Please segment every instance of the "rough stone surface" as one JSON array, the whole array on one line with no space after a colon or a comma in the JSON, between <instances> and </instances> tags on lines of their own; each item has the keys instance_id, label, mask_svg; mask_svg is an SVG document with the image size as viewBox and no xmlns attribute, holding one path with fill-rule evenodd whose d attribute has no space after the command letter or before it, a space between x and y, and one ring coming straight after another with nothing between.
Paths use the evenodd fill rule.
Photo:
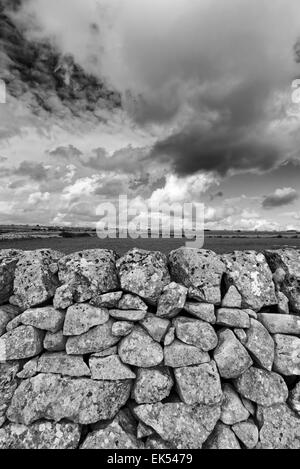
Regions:
<instances>
[{"instance_id":1,"label":"rough stone surface","mask_svg":"<svg viewBox=\"0 0 300 469\"><path fill-rule=\"evenodd\" d=\"M211 324L215 324L216 320L216 318L213 304L205 303L199 303L187 301L184 306L184 310L190 314L195 317Z\"/></svg>"},{"instance_id":2,"label":"rough stone surface","mask_svg":"<svg viewBox=\"0 0 300 469\"><path fill-rule=\"evenodd\" d=\"M159 252L152 252L139 249L133 249L125 254L122 258L118 259L117 266L122 290L136 294L151 304L156 304L164 287L170 283L170 278L167 266L167 259L165 255Z\"/></svg>"},{"instance_id":3,"label":"rough stone surface","mask_svg":"<svg viewBox=\"0 0 300 469\"><path fill-rule=\"evenodd\" d=\"M50 306L45 307L28 309L19 316L17 318L22 325L32 326L36 328L54 333L62 329L64 323L65 317L65 313Z\"/></svg>"},{"instance_id":4,"label":"rough stone surface","mask_svg":"<svg viewBox=\"0 0 300 469\"><path fill-rule=\"evenodd\" d=\"M262 313L258 313L258 319L265 327L270 333L275 334L281 334L300 335L300 316L282 314Z\"/></svg>"},{"instance_id":5,"label":"rough stone surface","mask_svg":"<svg viewBox=\"0 0 300 469\"><path fill-rule=\"evenodd\" d=\"M58 352L56 353L43 353L38 360L37 371L43 373L56 373L68 376L77 377L90 376L90 370L84 361L82 356L73 356L69 355L64 352Z\"/></svg>"},{"instance_id":6,"label":"rough stone surface","mask_svg":"<svg viewBox=\"0 0 300 469\"><path fill-rule=\"evenodd\" d=\"M188 288L193 298L202 301L214 304L221 304L221 282L222 276L225 270L225 266L218 255L211 251L199 249L187 248L183 247L169 253L169 262L171 275L172 279Z\"/></svg>"},{"instance_id":7,"label":"rough stone surface","mask_svg":"<svg viewBox=\"0 0 300 469\"><path fill-rule=\"evenodd\" d=\"M197 347L190 345L188 345L178 340L174 340L169 346L165 346L164 351L164 361L165 365L173 368L184 367L192 365L196 365L210 362L210 357L208 353L201 350Z\"/></svg>"},{"instance_id":8,"label":"rough stone surface","mask_svg":"<svg viewBox=\"0 0 300 469\"><path fill-rule=\"evenodd\" d=\"M142 310L147 311L148 307L144 301L139 297L135 295L129 294L123 294L122 298L119 301L117 307L118 309L131 310Z\"/></svg>"},{"instance_id":9,"label":"rough stone surface","mask_svg":"<svg viewBox=\"0 0 300 469\"><path fill-rule=\"evenodd\" d=\"M223 423L218 422L212 434L209 438L205 444L205 449L217 449L222 450L227 449L241 449L240 445L236 437L234 432L228 426L223 424Z\"/></svg>"},{"instance_id":10,"label":"rough stone surface","mask_svg":"<svg viewBox=\"0 0 300 469\"><path fill-rule=\"evenodd\" d=\"M43 345L44 349L50 352L57 352L64 351L66 346L66 342L67 338L63 335L63 331L61 330L55 333L47 332L44 339Z\"/></svg>"},{"instance_id":11,"label":"rough stone surface","mask_svg":"<svg viewBox=\"0 0 300 469\"><path fill-rule=\"evenodd\" d=\"M224 308L239 308L239 310L242 306L242 297L235 286L231 285L228 289L223 299L222 300L221 306Z\"/></svg>"},{"instance_id":12,"label":"rough stone surface","mask_svg":"<svg viewBox=\"0 0 300 469\"><path fill-rule=\"evenodd\" d=\"M41 331L31 326L20 326L12 331L8 332L0 338L0 361L25 359L26 358L30 358L38 354L42 351L43 347L43 343L44 333Z\"/></svg>"},{"instance_id":13,"label":"rough stone surface","mask_svg":"<svg viewBox=\"0 0 300 469\"><path fill-rule=\"evenodd\" d=\"M174 324L176 329L176 334L179 340L188 344L196 346L204 351L208 351L213 349L217 346L218 340L217 334L215 332L213 327L209 324L205 322L200 320L183 317L179 317L174 320Z\"/></svg>"},{"instance_id":14,"label":"rough stone surface","mask_svg":"<svg viewBox=\"0 0 300 469\"><path fill-rule=\"evenodd\" d=\"M130 368L121 362L120 358L116 355L111 355L103 358L99 357L91 357L89 361L89 365L91 370L91 375L92 379L97 380L109 380L113 381L120 380L134 379L136 376Z\"/></svg>"},{"instance_id":15,"label":"rough stone surface","mask_svg":"<svg viewBox=\"0 0 300 469\"><path fill-rule=\"evenodd\" d=\"M117 321L113 324L112 329L112 335L116 336L117 337L122 337L126 336L133 330L134 326L135 325L131 322L125 321Z\"/></svg>"},{"instance_id":16,"label":"rough stone surface","mask_svg":"<svg viewBox=\"0 0 300 469\"><path fill-rule=\"evenodd\" d=\"M122 339L119 345L118 352L120 357L123 362L134 366L145 367L143 368L152 367L158 365L163 361L163 348L147 334L141 327L136 327L129 335Z\"/></svg>"},{"instance_id":17,"label":"rough stone surface","mask_svg":"<svg viewBox=\"0 0 300 469\"><path fill-rule=\"evenodd\" d=\"M131 434L126 432L117 421L112 421L106 428L97 430L89 434L81 446L81 449L124 449L126 450L141 449L144 447L143 443L136 438Z\"/></svg>"},{"instance_id":18,"label":"rough stone surface","mask_svg":"<svg viewBox=\"0 0 300 469\"><path fill-rule=\"evenodd\" d=\"M73 291L68 284L66 284L57 288L53 299L53 304L54 308L59 309L66 309L73 304Z\"/></svg>"},{"instance_id":19,"label":"rough stone surface","mask_svg":"<svg viewBox=\"0 0 300 469\"><path fill-rule=\"evenodd\" d=\"M94 353L90 356L99 357L101 358L113 355L117 355L118 353L118 346L116 345L112 347L111 347L99 352Z\"/></svg>"},{"instance_id":20,"label":"rough stone surface","mask_svg":"<svg viewBox=\"0 0 300 469\"><path fill-rule=\"evenodd\" d=\"M0 250L0 305L7 303L10 297L13 293L13 285L16 266L19 258L22 254L22 251L19 251L11 249L6 249L4 250Z\"/></svg>"},{"instance_id":21,"label":"rough stone surface","mask_svg":"<svg viewBox=\"0 0 300 469\"><path fill-rule=\"evenodd\" d=\"M142 368L138 369L137 374L137 378L134 384L132 392L132 397L138 404L151 403L159 402L168 397L172 388L174 383L169 370L167 367L157 367L153 368Z\"/></svg>"},{"instance_id":22,"label":"rough stone surface","mask_svg":"<svg viewBox=\"0 0 300 469\"><path fill-rule=\"evenodd\" d=\"M236 378L246 371L252 364L251 358L247 351L239 341L231 330L225 328L218 333L219 340L218 345L214 351L213 355L217 365L220 374L222 378L229 379Z\"/></svg>"},{"instance_id":23,"label":"rough stone surface","mask_svg":"<svg viewBox=\"0 0 300 469\"><path fill-rule=\"evenodd\" d=\"M90 304L97 307L108 308L117 308L120 300L124 292L120 291L116 291L118 292L111 292L103 294L93 296L93 297L90 302Z\"/></svg>"},{"instance_id":24,"label":"rough stone surface","mask_svg":"<svg viewBox=\"0 0 300 469\"><path fill-rule=\"evenodd\" d=\"M164 345L165 347L170 345L174 342L175 338L175 331L176 331L174 326L171 326L168 331L166 335L165 336L164 341Z\"/></svg>"},{"instance_id":25,"label":"rough stone surface","mask_svg":"<svg viewBox=\"0 0 300 469\"><path fill-rule=\"evenodd\" d=\"M221 383L215 362L211 360L211 362L202 364L197 366L192 366L174 369L174 373L179 394L183 402L190 405L199 404L211 405L219 403L222 399L223 393L222 395Z\"/></svg>"},{"instance_id":26,"label":"rough stone surface","mask_svg":"<svg viewBox=\"0 0 300 469\"><path fill-rule=\"evenodd\" d=\"M163 318L172 318L178 315L178 314L183 308L185 304L188 289L176 282L172 282L164 288L160 297L158 301L157 312L157 316Z\"/></svg>"},{"instance_id":27,"label":"rough stone surface","mask_svg":"<svg viewBox=\"0 0 300 469\"><path fill-rule=\"evenodd\" d=\"M296 414L285 404L266 407L259 406L258 409L257 415L260 422L260 443L262 449L300 449L300 417Z\"/></svg>"},{"instance_id":28,"label":"rough stone surface","mask_svg":"<svg viewBox=\"0 0 300 469\"><path fill-rule=\"evenodd\" d=\"M140 439L145 438L154 434L154 430L150 427L149 427L141 422L138 423L137 432L137 438Z\"/></svg>"},{"instance_id":29,"label":"rough stone surface","mask_svg":"<svg viewBox=\"0 0 300 469\"><path fill-rule=\"evenodd\" d=\"M271 371L273 366L274 358L274 342L271 336L268 332L266 328L259 322L251 318L250 321L250 328L246 330L246 339L242 342L245 347L250 353L252 357L256 362L259 365L266 370Z\"/></svg>"},{"instance_id":30,"label":"rough stone surface","mask_svg":"<svg viewBox=\"0 0 300 469\"><path fill-rule=\"evenodd\" d=\"M273 336L275 345L274 370L279 373L285 376L300 375L300 338L286 335L277 334Z\"/></svg>"},{"instance_id":31,"label":"rough stone surface","mask_svg":"<svg viewBox=\"0 0 300 469\"><path fill-rule=\"evenodd\" d=\"M216 318L216 324L228 327L239 328L245 328L245 329L250 327L250 319L248 315L245 311L237 309L229 308L221 308L217 310Z\"/></svg>"},{"instance_id":32,"label":"rough stone surface","mask_svg":"<svg viewBox=\"0 0 300 469\"><path fill-rule=\"evenodd\" d=\"M117 320L124 321L131 321L135 322L142 321L146 316L147 312L144 310L126 310L116 309L112 309L108 311L111 317Z\"/></svg>"},{"instance_id":33,"label":"rough stone surface","mask_svg":"<svg viewBox=\"0 0 300 469\"><path fill-rule=\"evenodd\" d=\"M244 422L238 423L232 426L232 429L235 434L240 441L244 444L246 448L251 449L255 448L258 442L259 434L258 428L257 427L254 422L251 419Z\"/></svg>"},{"instance_id":34,"label":"rough stone surface","mask_svg":"<svg viewBox=\"0 0 300 469\"><path fill-rule=\"evenodd\" d=\"M4 305L0 306L0 336L1 336L6 333L6 327L10 321L17 317L20 313L21 312L19 308L8 304L9 305Z\"/></svg>"},{"instance_id":35,"label":"rough stone surface","mask_svg":"<svg viewBox=\"0 0 300 469\"><path fill-rule=\"evenodd\" d=\"M225 424L229 425L233 425L243 421L247 420L250 414L244 405L242 401L237 393L231 385L226 382L223 387L223 399L222 403L220 420Z\"/></svg>"},{"instance_id":36,"label":"rough stone surface","mask_svg":"<svg viewBox=\"0 0 300 469\"><path fill-rule=\"evenodd\" d=\"M175 445L172 445L172 444L165 441L163 439L156 435L154 435L147 438L146 442L145 449L176 449Z\"/></svg>"},{"instance_id":37,"label":"rough stone surface","mask_svg":"<svg viewBox=\"0 0 300 469\"><path fill-rule=\"evenodd\" d=\"M86 332L90 329L95 326L101 325L108 321L109 317L108 311L107 309L95 307L88 304L77 304L69 307L66 314L63 330L63 334L66 336L71 336L80 335Z\"/></svg>"},{"instance_id":38,"label":"rough stone surface","mask_svg":"<svg viewBox=\"0 0 300 469\"><path fill-rule=\"evenodd\" d=\"M300 380L290 392L288 402L291 408L299 415L300 415Z\"/></svg>"},{"instance_id":39,"label":"rough stone surface","mask_svg":"<svg viewBox=\"0 0 300 469\"><path fill-rule=\"evenodd\" d=\"M160 318L155 315L156 314L148 313L146 317L140 323L142 326L155 341L160 342L162 341L166 334L170 326L170 321L167 319Z\"/></svg>"},{"instance_id":40,"label":"rough stone surface","mask_svg":"<svg viewBox=\"0 0 300 469\"><path fill-rule=\"evenodd\" d=\"M25 363L22 370L18 373L17 372L17 377L20 379L26 379L30 378L34 376L38 373L38 363L39 357L34 357L34 358Z\"/></svg>"},{"instance_id":41,"label":"rough stone surface","mask_svg":"<svg viewBox=\"0 0 300 469\"><path fill-rule=\"evenodd\" d=\"M277 290L276 294L278 302L278 313L281 314L289 314L289 301L288 299L282 292L278 291Z\"/></svg>"},{"instance_id":42,"label":"rough stone surface","mask_svg":"<svg viewBox=\"0 0 300 469\"><path fill-rule=\"evenodd\" d=\"M119 338L112 335L112 328L113 322L110 320L104 324L91 329L85 333L79 336L75 336L68 338L66 345L66 350L68 354L72 354L77 355L98 352L102 351L118 343Z\"/></svg>"},{"instance_id":43,"label":"rough stone surface","mask_svg":"<svg viewBox=\"0 0 300 469\"><path fill-rule=\"evenodd\" d=\"M5 417L7 409L18 384L17 381L17 374L21 365L17 362L11 362L9 363L0 363L0 427L4 423L6 419Z\"/></svg>"}]
</instances>

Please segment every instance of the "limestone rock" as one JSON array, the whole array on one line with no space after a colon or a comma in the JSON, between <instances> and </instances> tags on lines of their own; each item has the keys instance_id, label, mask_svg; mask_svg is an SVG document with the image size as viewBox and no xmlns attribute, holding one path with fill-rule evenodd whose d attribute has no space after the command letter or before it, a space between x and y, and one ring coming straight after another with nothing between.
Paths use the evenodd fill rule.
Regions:
<instances>
[{"instance_id":1,"label":"limestone rock","mask_svg":"<svg viewBox=\"0 0 300 469\"><path fill-rule=\"evenodd\" d=\"M142 299L135 295L129 294L123 294L122 298L119 301L117 307L118 309L131 310L142 310L146 311L148 310L148 306L146 304Z\"/></svg>"},{"instance_id":2,"label":"limestone rock","mask_svg":"<svg viewBox=\"0 0 300 469\"><path fill-rule=\"evenodd\" d=\"M146 368L158 365L163 361L163 348L147 334L141 327L136 327L130 334L121 340L118 351L120 357L123 362L131 365Z\"/></svg>"},{"instance_id":3,"label":"limestone rock","mask_svg":"<svg viewBox=\"0 0 300 469\"><path fill-rule=\"evenodd\" d=\"M110 316L115 319L122 321L131 321L135 322L142 321L146 316L147 312L144 310L128 310L114 309L110 309L109 312Z\"/></svg>"},{"instance_id":4,"label":"limestone rock","mask_svg":"<svg viewBox=\"0 0 300 469\"><path fill-rule=\"evenodd\" d=\"M113 418L119 410L126 402L130 394L130 381L96 381L85 378L77 378L75 379L54 374L40 374L30 379L22 381L14 394L9 408L7 412L8 419L12 422L28 425L38 420L43 418L56 421L67 419L73 422L85 425L99 421Z\"/></svg>"},{"instance_id":5,"label":"limestone rock","mask_svg":"<svg viewBox=\"0 0 300 469\"><path fill-rule=\"evenodd\" d=\"M21 312L18 307L13 306L8 304L9 305L6 305L0 306L0 336L2 336L6 331L6 327L8 323L18 316Z\"/></svg>"},{"instance_id":6,"label":"limestone rock","mask_svg":"<svg viewBox=\"0 0 300 469\"><path fill-rule=\"evenodd\" d=\"M187 301L184 306L184 310L190 314L195 317L211 324L215 324L216 320L216 318L214 310L214 306L213 304L205 303L193 302Z\"/></svg>"},{"instance_id":7,"label":"limestone rock","mask_svg":"<svg viewBox=\"0 0 300 469\"><path fill-rule=\"evenodd\" d=\"M236 287L232 284L227 291L223 299L222 300L221 306L224 308L239 308L239 310L242 306L242 298Z\"/></svg>"},{"instance_id":8,"label":"limestone rock","mask_svg":"<svg viewBox=\"0 0 300 469\"><path fill-rule=\"evenodd\" d=\"M155 315L156 314L148 313L146 317L140 323L142 326L155 341L160 342L162 341L166 334L170 326L170 321L167 319L160 318Z\"/></svg>"},{"instance_id":9,"label":"limestone rock","mask_svg":"<svg viewBox=\"0 0 300 469\"><path fill-rule=\"evenodd\" d=\"M43 345L44 349L45 349L50 352L57 352L64 351L66 346L66 342L67 338L63 335L63 331L59 329L59 331L55 333L47 332L44 339Z\"/></svg>"},{"instance_id":10,"label":"limestone rock","mask_svg":"<svg viewBox=\"0 0 300 469\"><path fill-rule=\"evenodd\" d=\"M118 343L119 338L112 335L112 329L113 321L109 320L104 324L93 328L89 330L85 333L79 336L75 336L67 338L66 349L67 353L77 355L99 352L104 350Z\"/></svg>"},{"instance_id":11,"label":"limestone rock","mask_svg":"<svg viewBox=\"0 0 300 469\"><path fill-rule=\"evenodd\" d=\"M81 446L81 449L119 449L126 450L141 449L144 447L143 443L136 438L132 435L123 430L119 423L113 420L106 428L97 430L89 434Z\"/></svg>"},{"instance_id":12,"label":"limestone rock","mask_svg":"<svg viewBox=\"0 0 300 469\"><path fill-rule=\"evenodd\" d=\"M145 446L145 449L176 449L176 447L165 441L163 439L156 435L154 435L147 438Z\"/></svg>"},{"instance_id":13,"label":"limestone rock","mask_svg":"<svg viewBox=\"0 0 300 469\"><path fill-rule=\"evenodd\" d=\"M164 346L166 347L170 345L174 342L175 338L175 327L173 326L171 326L168 331L166 335L165 334L164 342Z\"/></svg>"},{"instance_id":14,"label":"limestone rock","mask_svg":"<svg viewBox=\"0 0 300 469\"><path fill-rule=\"evenodd\" d=\"M169 253L169 259L170 271L172 280L181 284L188 288L194 299L214 304L221 304L221 280L226 268L218 255L211 251L206 250L183 247Z\"/></svg>"},{"instance_id":15,"label":"limestone rock","mask_svg":"<svg viewBox=\"0 0 300 469\"><path fill-rule=\"evenodd\" d=\"M0 250L0 305L7 303L10 297L13 293L13 285L16 266L19 258L22 254L22 251L19 251L11 249L6 249L4 250Z\"/></svg>"},{"instance_id":16,"label":"limestone rock","mask_svg":"<svg viewBox=\"0 0 300 469\"><path fill-rule=\"evenodd\" d=\"M265 327L270 333L275 334L281 334L300 335L300 317L293 315L265 313L258 313L258 319Z\"/></svg>"},{"instance_id":17,"label":"limestone rock","mask_svg":"<svg viewBox=\"0 0 300 469\"><path fill-rule=\"evenodd\" d=\"M125 254L122 258L118 259L117 266L122 290L136 294L151 304L156 304L164 287L170 283L170 278L167 266L167 259L165 255L159 252L152 252L139 249L133 249Z\"/></svg>"},{"instance_id":18,"label":"limestone rock","mask_svg":"<svg viewBox=\"0 0 300 469\"><path fill-rule=\"evenodd\" d=\"M34 358L25 363L22 370L18 373L17 372L17 377L20 379L26 379L30 378L34 376L38 373L38 358L40 357L34 357Z\"/></svg>"},{"instance_id":19,"label":"limestone rock","mask_svg":"<svg viewBox=\"0 0 300 469\"><path fill-rule=\"evenodd\" d=\"M235 328L234 329L234 333L240 342L244 345L247 340L247 335L245 329Z\"/></svg>"},{"instance_id":20,"label":"limestone rock","mask_svg":"<svg viewBox=\"0 0 300 469\"><path fill-rule=\"evenodd\" d=\"M242 342L245 347L250 353L256 362L263 368L271 372L273 366L274 358L274 342L272 338L265 327L259 322L251 318L250 321L250 328L246 330L246 340Z\"/></svg>"},{"instance_id":21,"label":"limestone rock","mask_svg":"<svg viewBox=\"0 0 300 469\"><path fill-rule=\"evenodd\" d=\"M123 364L117 354L101 358L99 357L91 357L89 361L89 365L91 369L92 379L97 380L113 380L111 381L134 379L136 376L129 367Z\"/></svg>"},{"instance_id":22,"label":"limestone rock","mask_svg":"<svg viewBox=\"0 0 300 469\"><path fill-rule=\"evenodd\" d=\"M238 423L232 426L232 429L235 434L240 441L244 444L246 448L251 449L255 448L258 442L259 434L258 429L253 420L250 419L246 421Z\"/></svg>"},{"instance_id":23,"label":"limestone rock","mask_svg":"<svg viewBox=\"0 0 300 469\"><path fill-rule=\"evenodd\" d=\"M228 426L223 424L219 422L216 426L211 436L210 436L205 444L205 449L231 450L236 449L241 449L238 441L233 431Z\"/></svg>"},{"instance_id":24,"label":"limestone rock","mask_svg":"<svg viewBox=\"0 0 300 469\"><path fill-rule=\"evenodd\" d=\"M6 419L5 415L11 400L16 389L18 384L17 379L17 374L19 370L20 366L19 362L12 362L8 363L0 363L0 427L4 423ZM0 445L1 448L1 442Z\"/></svg>"},{"instance_id":25,"label":"limestone rock","mask_svg":"<svg viewBox=\"0 0 300 469\"><path fill-rule=\"evenodd\" d=\"M196 365L210 362L210 357L208 353L201 350L197 347L190 345L188 345L178 340L174 340L169 346L165 346L164 351L164 361L165 365L173 368L184 367L192 365Z\"/></svg>"},{"instance_id":26,"label":"limestone rock","mask_svg":"<svg viewBox=\"0 0 300 469\"><path fill-rule=\"evenodd\" d=\"M40 308L32 308L27 310L17 317L21 324L34 327L36 328L54 333L59 331L63 326L65 318L65 314L63 311L57 310L51 306L47 306Z\"/></svg>"},{"instance_id":27,"label":"limestone rock","mask_svg":"<svg viewBox=\"0 0 300 469\"><path fill-rule=\"evenodd\" d=\"M218 338L215 332L213 327L209 324L205 322L200 320L183 317L179 317L174 320L174 324L176 329L176 334L179 339L187 344L196 346L202 350L206 352L215 348L218 342Z\"/></svg>"},{"instance_id":28,"label":"limestone rock","mask_svg":"<svg viewBox=\"0 0 300 469\"><path fill-rule=\"evenodd\" d=\"M66 284L57 288L53 299L53 304L54 308L59 309L66 309L73 304L73 291L68 284Z\"/></svg>"},{"instance_id":29,"label":"limestone rock","mask_svg":"<svg viewBox=\"0 0 300 469\"><path fill-rule=\"evenodd\" d=\"M262 307L277 304L277 299L275 294L275 290L272 278L272 274L270 269L263 254L252 251L235 251L230 254L224 254L221 258L226 265L226 283L230 286L232 285L236 287L242 297L242 308L250 308L258 312Z\"/></svg>"},{"instance_id":30,"label":"limestone rock","mask_svg":"<svg viewBox=\"0 0 300 469\"><path fill-rule=\"evenodd\" d=\"M243 421L247 420L250 414L243 404L239 396L231 385L226 382L223 387L223 399L222 403L220 420L227 425L233 425Z\"/></svg>"},{"instance_id":31,"label":"limestone rock","mask_svg":"<svg viewBox=\"0 0 300 469\"><path fill-rule=\"evenodd\" d=\"M20 326L12 331L7 333L0 338L0 361L25 359L26 358L30 358L38 354L42 351L43 347L43 341L44 333L41 331L31 326Z\"/></svg>"},{"instance_id":32,"label":"limestone rock","mask_svg":"<svg viewBox=\"0 0 300 469\"><path fill-rule=\"evenodd\" d=\"M217 310L217 318L216 323L223 326L237 328L244 328L246 329L250 327L250 320L248 315L245 311L237 309L229 308L221 308Z\"/></svg>"},{"instance_id":33,"label":"limestone rock","mask_svg":"<svg viewBox=\"0 0 300 469\"><path fill-rule=\"evenodd\" d=\"M291 391L289 395L288 403L293 410L300 416L300 380L296 385Z\"/></svg>"},{"instance_id":34,"label":"limestone rock","mask_svg":"<svg viewBox=\"0 0 300 469\"><path fill-rule=\"evenodd\" d=\"M286 335L277 334L273 336L275 345L274 370L281 374L285 376L300 375L300 338L292 336Z\"/></svg>"},{"instance_id":35,"label":"limestone rock","mask_svg":"<svg viewBox=\"0 0 300 469\"><path fill-rule=\"evenodd\" d=\"M157 309L157 316L163 318L172 318L176 316L183 308L186 300L187 292L187 288L181 285L174 282L171 282L169 285L165 286L160 297L159 297Z\"/></svg>"},{"instance_id":36,"label":"limestone rock","mask_svg":"<svg viewBox=\"0 0 300 469\"><path fill-rule=\"evenodd\" d=\"M266 407L285 402L288 396L288 389L285 382L281 376L276 373L252 367L245 372L245 373L235 380L235 387L240 394L248 399Z\"/></svg>"},{"instance_id":37,"label":"limestone rock","mask_svg":"<svg viewBox=\"0 0 300 469\"><path fill-rule=\"evenodd\" d=\"M112 347L111 347L99 352L94 353L90 356L102 358L113 355L117 355L118 353L118 346L116 345Z\"/></svg>"},{"instance_id":38,"label":"limestone rock","mask_svg":"<svg viewBox=\"0 0 300 469\"><path fill-rule=\"evenodd\" d=\"M43 373L55 373L59 374L73 377L77 377L90 376L90 371L88 367L85 363L82 356L73 356L69 355L64 352L59 352L55 353L46 353L42 354L38 360L37 371Z\"/></svg>"},{"instance_id":39,"label":"limestone rock","mask_svg":"<svg viewBox=\"0 0 300 469\"><path fill-rule=\"evenodd\" d=\"M150 427L149 427L141 422L138 423L137 432L137 438L140 439L145 438L154 434L154 430Z\"/></svg>"},{"instance_id":40,"label":"limestone rock","mask_svg":"<svg viewBox=\"0 0 300 469\"><path fill-rule=\"evenodd\" d=\"M296 414L285 404L266 407L259 406L257 414L261 426L260 433L261 449L300 449L300 417Z\"/></svg>"},{"instance_id":41,"label":"limestone rock","mask_svg":"<svg viewBox=\"0 0 300 469\"><path fill-rule=\"evenodd\" d=\"M218 332L219 340L218 345L213 354L214 360L216 361L219 372L222 378L229 379L236 378L246 371L252 364L251 358L247 351L235 336L233 332L227 328Z\"/></svg>"},{"instance_id":42,"label":"limestone rock","mask_svg":"<svg viewBox=\"0 0 300 469\"><path fill-rule=\"evenodd\" d=\"M192 366L174 369L174 373L179 394L183 402L189 405L200 404L211 405L219 403L222 399L223 394L222 393L220 377L216 365L214 361L202 364L197 366Z\"/></svg>"},{"instance_id":43,"label":"limestone rock","mask_svg":"<svg viewBox=\"0 0 300 469\"><path fill-rule=\"evenodd\" d=\"M171 376L170 372L167 367L157 367L153 368L139 368L137 372L137 378L134 384L132 392L132 397L138 404L151 403L159 402L168 397L173 386L173 380Z\"/></svg>"},{"instance_id":44,"label":"limestone rock","mask_svg":"<svg viewBox=\"0 0 300 469\"><path fill-rule=\"evenodd\" d=\"M124 321L118 321L114 323L112 327L112 335L116 336L117 337L123 337L128 335L133 329L134 325L132 322Z\"/></svg>"},{"instance_id":45,"label":"limestone rock","mask_svg":"<svg viewBox=\"0 0 300 469\"><path fill-rule=\"evenodd\" d=\"M281 314L289 314L289 301L288 299L282 292L278 291L276 293L278 304L277 309L278 307L278 313Z\"/></svg>"},{"instance_id":46,"label":"limestone rock","mask_svg":"<svg viewBox=\"0 0 300 469\"><path fill-rule=\"evenodd\" d=\"M115 291L117 292L111 292L97 295L93 296L90 302L90 304L97 307L108 308L117 308L120 300L124 292L120 291Z\"/></svg>"},{"instance_id":47,"label":"limestone rock","mask_svg":"<svg viewBox=\"0 0 300 469\"><path fill-rule=\"evenodd\" d=\"M64 324L63 333L66 336L73 336L80 335L86 332L90 329L95 326L101 325L107 322L109 318L108 310L107 309L95 307L88 304L76 304L69 307L67 311Z\"/></svg>"}]
</instances>

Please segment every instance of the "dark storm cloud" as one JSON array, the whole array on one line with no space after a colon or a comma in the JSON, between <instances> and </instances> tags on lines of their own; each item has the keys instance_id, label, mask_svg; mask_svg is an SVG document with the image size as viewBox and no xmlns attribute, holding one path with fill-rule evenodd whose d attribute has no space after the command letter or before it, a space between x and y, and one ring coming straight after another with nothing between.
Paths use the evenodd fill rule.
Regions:
<instances>
[{"instance_id":1,"label":"dark storm cloud","mask_svg":"<svg viewBox=\"0 0 300 469\"><path fill-rule=\"evenodd\" d=\"M58 158L69 160L75 159L75 161L82 156L82 152L71 144L67 145L69 146L61 146L49 152L49 155Z\"/></svg>"},{"instance_id":2,"label":"dark storm cloud","mask_svg":"<svg viewBox=\"0 0 300 469\"><path fill-rule=\"evenodd\" d=\"M38 163L30 161L22 161L24 162L20 163L19 167L12 171L13 174L19 176L26 176L35 181L39 182L45 180L48 176L48 172L44 165L42 163Z\"/></svg>"},{"instance_id":3,"label":"dark storm cloud","mask_svg":"<svg viewBox=\"0 0 300 469\"><path fill-rule=\"evenodd\" d=\"M298 193L295 189L291 188L284 188L282 189L277 189L274 193L269 195L265 197L262 203L262 207L266 209L270 209L283 206L288 205L292 203L299 198L299 194Z\"/></svg>"}]
</instances>

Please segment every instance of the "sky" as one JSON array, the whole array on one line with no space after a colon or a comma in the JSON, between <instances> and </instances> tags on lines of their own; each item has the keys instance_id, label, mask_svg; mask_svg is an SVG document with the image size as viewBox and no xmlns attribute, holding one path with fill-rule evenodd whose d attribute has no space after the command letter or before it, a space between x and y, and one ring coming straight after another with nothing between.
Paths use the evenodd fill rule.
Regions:
<instances>
[{"instance_id":1,"label":"sky","mask_svg":"<svg viewBox=\"0 0 300 469\"><path fill-rule=\"evenodd\" d=\"M0 223L93 226L98 222L97 206L104 201L117 201L119 195L126 195L135 205L196 202L204 204L206 229L271 230L300 229L300 79L300 9L299 0L148 0L0 0L0 77L6 84L6 103L0 104Z\"/></svg>"}]
</instances>

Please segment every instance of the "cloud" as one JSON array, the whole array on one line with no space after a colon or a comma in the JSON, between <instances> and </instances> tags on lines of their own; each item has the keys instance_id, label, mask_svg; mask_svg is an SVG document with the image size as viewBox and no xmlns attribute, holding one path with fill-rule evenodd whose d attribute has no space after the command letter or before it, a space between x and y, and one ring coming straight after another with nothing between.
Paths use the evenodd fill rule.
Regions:
<instances>
[{"instance_id":1,"label":"cloud","mask_svg":"<svg viewBox=\"0 0 300 469\"><path fill-rule=\"evenodd\" d=\"M279 188L274 191L274 193L269 195L265 197L262 203L262 207L266 209L270 209L290 204L299 198L299 194L298 193L295 189L291 188L283 188L281 189Z\"/></svg>"}]
</instances>

